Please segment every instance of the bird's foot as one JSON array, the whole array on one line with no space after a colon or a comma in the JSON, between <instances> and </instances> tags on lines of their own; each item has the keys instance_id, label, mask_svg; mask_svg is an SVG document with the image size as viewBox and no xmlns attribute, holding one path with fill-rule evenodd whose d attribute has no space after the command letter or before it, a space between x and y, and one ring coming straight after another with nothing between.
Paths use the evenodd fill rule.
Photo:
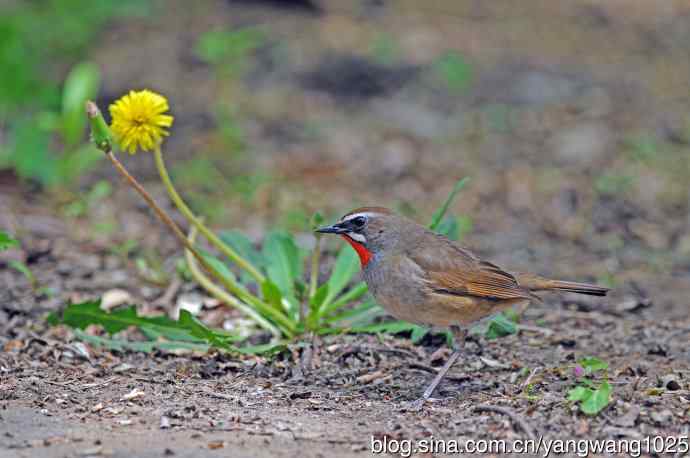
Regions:
<instances>
[{"instance_id":1,"label":"bird's foot","mask_svg":"<svg viewBox=\"0 0 690 458\"><path fill-rule=\"evenodd\" d=\"M410 402L407 410L414 412L418 412L422 410L424 406L428 399L423 397L421 398Z\"/></svg>"}]
</instances>

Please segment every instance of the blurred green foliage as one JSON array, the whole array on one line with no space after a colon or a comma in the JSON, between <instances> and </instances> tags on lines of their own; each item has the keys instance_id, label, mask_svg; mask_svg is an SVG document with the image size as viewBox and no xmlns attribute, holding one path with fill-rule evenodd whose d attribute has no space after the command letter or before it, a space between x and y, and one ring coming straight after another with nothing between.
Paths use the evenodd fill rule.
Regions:
<instances>
[{"instance_id":1,"label":"blurred green foliage","mask_svg":"<svg viewBox=\"0 0 690 458\"><path fill-rule=\"evenodd\" d=\"M0 168L12 168L19 177L36 181L46 187L68 186L99 159L99 154L85 154L85 120L83 113L85 100L96 95L100 79L99 71L92 63L84 62L72 66L62 85L59 66L68 65L83 59L85 52L98 32L109 19L117 16L143 13L147 10L148 2L129 0L114 2L106 0L47 0L42 2L19 1L3 7L3 13L0 17L0 68L12 70L0 72L0 125L6 139L0 146Z\"/></svg>"},{"instance_id":2,"label":"blurred green foliage","mask_svg":"<svg viewBox=\"0 0 690 458\"><path fill-rule=\"evenodd\" d=\"M213 65L226 76L240 76L247 68L247 57L266 41L262 30L252 27L235 30L218 30L205 32L199 39L196 46L196 52L199 57L209 64Z\"/></svg>"},{"instance_id":3,"label":"blurred green foliage","mask_svg":"<svg viewBox=\"0 0 690 458\"><path fill-rule=\"evenodd\" d=\"M449 51L435 61L433 65L433 70L438 76L447 86L452 92L462 93L466 91L470 86L473 80L473 70L472 66L464 56L454 51Z\"/></svg>"}]
</instances>

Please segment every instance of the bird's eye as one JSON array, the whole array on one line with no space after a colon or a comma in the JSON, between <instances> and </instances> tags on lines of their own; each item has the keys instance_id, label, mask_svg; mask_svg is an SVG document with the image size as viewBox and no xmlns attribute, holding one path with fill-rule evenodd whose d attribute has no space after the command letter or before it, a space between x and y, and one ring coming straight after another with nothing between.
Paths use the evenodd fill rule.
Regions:
<instances>
[{"instance_id":1,"label":"bird's eye","mask_svg":"<svg viewBox=\"0 0 690 458\"><path fill-rule=\"evenodd\" d=\"M366 221L365 217L361 216L359 216L352 220L352 224L357 227L362 227L365 225Z\"/></svg>"}]
</instances>

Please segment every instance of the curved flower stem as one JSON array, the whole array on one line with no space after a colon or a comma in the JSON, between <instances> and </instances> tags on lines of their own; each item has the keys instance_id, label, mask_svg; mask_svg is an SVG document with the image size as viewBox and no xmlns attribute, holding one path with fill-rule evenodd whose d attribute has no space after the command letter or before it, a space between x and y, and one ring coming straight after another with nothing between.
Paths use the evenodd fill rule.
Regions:
<instances>
[{"instance_id":1,"label":"curved flower stem","mask_svg":"<svg viewBox=\"0 0 690 458\"><path fill-rule=\"evenodd\" d=\"M176 206L189 222L198 229L203 236L223 254L244 270L248 272L256 281L260 285L265 281L265 277L248 261L243 258L234 250L222 241L218 236L205 226L201 220L195 216L176 190L170 178L164 163L160 147L159 146L154 149L155 162L160 176L171 199Z\"/></svg>"},{"instance_id":2,"label":"curved flower stem","mask_svg":"<svg viewBox=\"0 0 690 458\"><path fill-rule=\"evenodd\" d=\"M275 326L267 320L253 308L229 294L215 284L207 277L203 273L200 269L193 254L189 249L185 249L185 258L193 278L209 293L214 297L222 302L238 309L257 322L257 324L270 332L277 338L283 337L281 331ZM189 243L193 245L197 234L197 227L191 227L188 237Z\"/></svg>"},{"instance_id":3,"label":"curved flower stem","mask_svg":"<svg viewBox=\"0 0 690 458\"><path fill-rule=\"evenodd\" d=\"M295 334L295 326L286 316L263 302L229 277L224 275L205 259L188 239L179 227L164 210L159 207L151 196L132 175L128 172L124 166L114 155L111 150L106 150L106 154L119 172L142 197L158 216L173 232L185 248L196 258L203 268L220 281L225 288L242 300L254 307L262 314L269 317L279 324L287 336L291 336Z\"/></svg>"}]
</instances>

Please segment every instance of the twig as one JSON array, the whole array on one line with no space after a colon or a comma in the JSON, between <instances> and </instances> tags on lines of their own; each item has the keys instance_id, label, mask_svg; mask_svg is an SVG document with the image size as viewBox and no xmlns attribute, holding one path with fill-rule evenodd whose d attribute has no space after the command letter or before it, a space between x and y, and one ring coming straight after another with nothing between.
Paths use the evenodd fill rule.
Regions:
<instances>
[{"instance_id":1,"label":"twig","mask_svg":"<svg viewBox=\"0 0 690 458\"><path fill-rule=\"evenodd\" d=\"M517 325L517 330L522 331L533 332L542 334L548 337L554 334L554 333L551 329L540 327L528 325L524 325L520 324L521 325Z\"/></svg>"},{"instance_id":2,"label":"twig","mask_svg":"<svg viewBox=\"0 0 690 458\"><path fill-rule=\"evenodd\" d=\"M670 342L670 340L677 337L687 333L690 333L690 327L680 329L670 333L663 339L663 343L666 344Z\"/></svg>"},{"instance_id":3,"label":"twig","mask_svg":"<svg viewBox=\"0 0 690 458\"><path fill-rule=\"evenodd\" d=\"M526 420L514 411L506 407L497 406L484 404L474 407L473 412L493 412L502 414L508 416L512 420L514 424L520 427L526 434L529 438L536 441L536 436L533 430Z\"/></svg>"},{"instance_id":4,"label":"twig","mask_svg":"<svg viewBox=\"0 0 690 458\"><path fill-rule=\"evenodd\" d=\"M153 302L154 305L160 305L164 306L169 304L173 299L179 290L182 284L182 282L178 276L174 275L171 281L166 289L162 295Z\"/></svg>"},{"instance_id":5,"label":"twig","mask_svg":"<svg viewBox=\"0 0 690 458\"><path fill-rule=\"evenodd\" d=\"M540 369L540 367L536 367L531 371L527 377L520 386L518 391L516 392L518 393L522 392L529 384L533 378Z\"/></svg>"}]
</instances>

